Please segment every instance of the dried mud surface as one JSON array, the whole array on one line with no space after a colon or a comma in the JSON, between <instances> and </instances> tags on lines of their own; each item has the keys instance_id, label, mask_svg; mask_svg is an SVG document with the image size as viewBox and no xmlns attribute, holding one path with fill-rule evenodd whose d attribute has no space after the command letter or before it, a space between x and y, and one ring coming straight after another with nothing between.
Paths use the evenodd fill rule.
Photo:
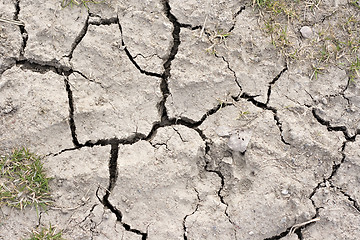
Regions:
<instances>
[{"instance_id":1,"label":"dried mud surface","mask_svg":"<svg viewBox=\"0 0 360 240\"><path fill-rule=\"evenodd\" d=\"M38 214L34 209L18 210L0 207L0 239L24 239L32 229L50 224L63 230L63 237L69 239L292 239L360 239L360 139L360 87L349 80L347 72L334 66L316 79L310 79L306 62L288 64L259 27L257 14L249 1L201 1L185 0L113 1L101 4L61 9L57 0L43 2L32 0L0 0L0 17L23 21L24 27L0 22L0 153L4 154L19 146L26 146L45 157L43 161L51 182L54 205ZM232 34L223 42L212 46L212 35L221 29ZM205 50L211 47L217 52L212 54ZM298 42L305 41L299 34ZM310 17L309 21L322 21Z\"/></svg>"}]
</instances>

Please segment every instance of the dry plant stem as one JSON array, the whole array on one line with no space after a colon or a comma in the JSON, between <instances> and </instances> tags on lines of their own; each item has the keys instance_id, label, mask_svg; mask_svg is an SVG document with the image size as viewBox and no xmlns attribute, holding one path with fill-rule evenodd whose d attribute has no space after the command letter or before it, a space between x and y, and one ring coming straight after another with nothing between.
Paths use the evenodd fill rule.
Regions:
<instances>
[{"instance_id":1,"label":"dry plant stem","mask_svg":"<svg viewBox=\"0 0 360 240\"><path fill-rule=\"evenodd\" d=\"M24 26L24 23L20 22L22 21L11 20L0 18L0 22L3 22L13 24L20 26Z\"/></svg>"},{"instance_id":2,"label":"dry plant stem","mask_svg":"<svg viewBox=\"0 0 360 240\"><path fill-rule=\"evenodd\" d=\"M204 32L206 23L208 16L209 15L206 15L203 26L201 30L199 38L201 38Z\"/></svg>"},{"instance_id":3,"label":"dry plant stem","mask_svg":"<svg viewBox=\"0 0 360 240\"><path fill-rule=\"evenodd\" d=\"M318 217L313 219L312 219L308 221L298 224L293 225L290 230L288 235L290 235L294 233L298 228L313 222L319 221L321 219Z\"/></svg>"}]
</instances>

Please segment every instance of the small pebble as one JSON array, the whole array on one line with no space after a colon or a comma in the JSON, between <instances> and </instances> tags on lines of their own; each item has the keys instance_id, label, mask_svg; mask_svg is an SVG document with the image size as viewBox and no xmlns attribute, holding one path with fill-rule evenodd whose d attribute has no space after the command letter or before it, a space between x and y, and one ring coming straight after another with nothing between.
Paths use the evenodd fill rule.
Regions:
<instances>
[{"instance_id":1,"label":"small pebble","mask_svg":"<svg viewBox=\"0 0 360 240\"><path fill-rule=\"evenodd\" d=\"M307 26L303 26L300 30L301 35L305 38L311 38L313 34L313 32L311 28L312 27Z\"/></svg>"},{"instance_id":2,"label":"small pebble","mask_svg":"<svg viewBox=\"0 0 360 240\"><path fill-rule=\"evenodd\" d=\"M289 193L287 189L283 189L281 193L284 195L288 195Z\"/></svg>"},{"instance_id":3,"label":"small pebble","mask_svg":"<svg viewBox=\"0 0 360 240\"><path fill-rule=\"evenodd\" d=\"M325 106L326 104L327 106L328 102L326 98L322 98L322 102Z\"/></svg>"},{"instance_id":4,"label":"small pebble","mask_svg":"<svg viewBox=\"0 0 360 240\"><path fill-rule=\"evenodd\" d=\"M232 129L231 131L230 127L222 125L218 127L215 131L218 136L223 137L229 137L231 133Z\"/></svg>"}]
</instances>

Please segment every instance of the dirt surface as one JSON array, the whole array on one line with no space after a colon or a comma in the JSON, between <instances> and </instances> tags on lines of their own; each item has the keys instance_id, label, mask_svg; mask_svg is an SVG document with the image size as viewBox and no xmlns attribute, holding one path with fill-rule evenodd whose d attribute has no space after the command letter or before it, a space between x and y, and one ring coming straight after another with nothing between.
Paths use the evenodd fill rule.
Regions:
<instances>
[{"instance_id":1,"label":"dirt surface","mask_svg":"<svg viewBox=\"0 0 360 240\"><path fill-rule=\"evenodd\" d=\"M0 215L0 239L25 239L33 229L51 224L61 230L65 239L201 239L360 239L360 139L360 94L359 79L337 65L331 65L315 78L311 76L311 62L304 58L299 61L288 61L271 42L271 37L263 31L259 16L251 1L203 1L185 0L111 1L107 3L61 8L58 0L41 1L29 0L0 0L0 18L21 21L23 26L0 21L0 154L7 154L15 147L24 146L44 156L43 162L51 181L54 204L46 211L27 208L22 211L1 206ZM303 15L306 22L316 29L342 16L341 8L353 8L354 16L360 22L358 9L346 1L322 1L325 7ZM293 38L297 45L306 44L312 36L300 31L302 25L293 25Z\"/></svg>"}]
</instances>

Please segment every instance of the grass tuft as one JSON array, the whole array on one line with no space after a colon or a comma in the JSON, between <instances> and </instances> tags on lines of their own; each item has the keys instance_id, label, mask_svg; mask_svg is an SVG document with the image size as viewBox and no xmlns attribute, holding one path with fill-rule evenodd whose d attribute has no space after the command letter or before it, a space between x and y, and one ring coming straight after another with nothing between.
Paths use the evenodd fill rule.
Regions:
<instances>
[{"instance_id":1,"label":"grass tuft","mask_svg":"<svg viewBox=\"0 0 360 240\"><path fill-rule=\"evenodd\" d=\"M64 240L64 238L62 238L62 233L61 231L56 233L56 228L51 226L51 223L50 226L47 228L42 228L40 232L33 230L31 238L27 239L30 240Z\"/></svg>"},{"instance_id":2,"label":"grass tuft","mask_svg":"<svg viewBox=\"0 0 360 240\"><path fill-rule=\"evenodd\" d=\"M48 181L51 179L46 177L40 157L31 152L25 148L22 148L13 150L12 154L0 158L0 205L5 205L21 209L25 208L27 206L35 206L37 209L39 206L43 208L51 202L50 195L50 191Z\"/></svg>"}]
</instances>

